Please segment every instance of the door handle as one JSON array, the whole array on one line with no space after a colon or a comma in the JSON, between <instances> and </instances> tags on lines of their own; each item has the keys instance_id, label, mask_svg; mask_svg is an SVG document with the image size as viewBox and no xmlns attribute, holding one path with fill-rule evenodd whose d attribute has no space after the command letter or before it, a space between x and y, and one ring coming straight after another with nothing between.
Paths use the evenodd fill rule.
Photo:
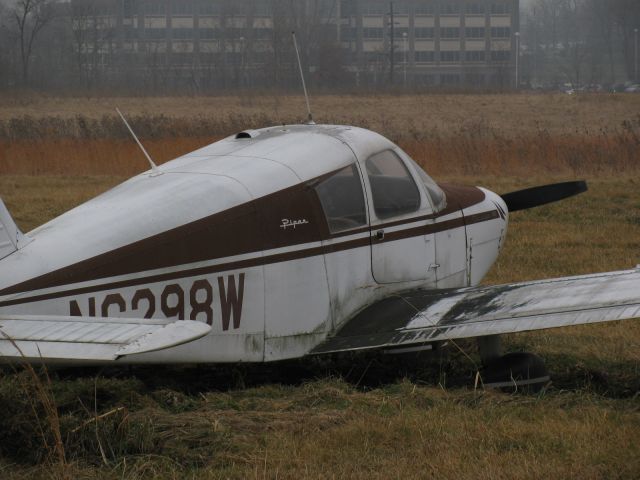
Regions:
<instances>
[{"instance_id":1,"label":"door handle","mask_svg":"<svg viewBox=\"0 0 640 480\"><path fill-rule=\"evenodd\" d=\"M430 263L429 270L437 270L440 266L440 264L435 263L432 263L431 265Z\"/></svg>"},{"instance_id":2,"label":"door handle","mask_svg":"<svg viewBox=\"0 0 640 480\"><path fill-rule=\"evenodd\" d=\"M375 235L376 239L376 240L380 241L384 240L385 236L385 231L383 230L378 230Z\"/></svg>"}]
</instances>

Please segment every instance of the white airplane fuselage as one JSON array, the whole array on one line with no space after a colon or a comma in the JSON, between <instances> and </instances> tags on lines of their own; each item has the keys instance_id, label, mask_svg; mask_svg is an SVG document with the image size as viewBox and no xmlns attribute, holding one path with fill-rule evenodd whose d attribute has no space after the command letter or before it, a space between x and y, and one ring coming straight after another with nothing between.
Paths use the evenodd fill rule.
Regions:
<instances>
[{"instance_id":1,"label":"white airplane fuselage","mask_svg":"<svg viewBox=\"0 0 640 480\"><path fill-rule=\"evenodd\" d=\"M147 171L28 233L31 243L0 260L0 314L146 318L173 318L208 322L213 332L197 341L159 352L134 355L124 360L130 363L208 363L273 361L303 356L367 306L396 292L421 289L447 289L478 285L495 261L506 237L508 211L500 196L481 188L433 184L398 146L376 133L353 127L325 126L288 126L245 132L213 144L162 165L158 176ZM401 207L382 195L379 184L403 186L405 172L418 190L394 194L414 202ZM382 153L399 159L403 167L386 175L375 170L371 161ZM365 213L358 212L359 198L343 186L351 174L359 183ZM341 201L356 209L339 215ZM339 194L325 197L331 189Z\"/></svg>"}]
</instances>

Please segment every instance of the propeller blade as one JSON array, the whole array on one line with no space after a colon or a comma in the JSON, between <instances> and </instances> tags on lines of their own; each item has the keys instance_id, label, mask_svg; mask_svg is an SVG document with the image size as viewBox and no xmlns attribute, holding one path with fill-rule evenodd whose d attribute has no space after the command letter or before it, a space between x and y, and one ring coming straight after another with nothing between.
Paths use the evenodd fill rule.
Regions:
<instances>
[{"instance_id":1,"label":"propeller blade","mask_svg":"<svg viewBox=\"0 0 640 480\"><path fill-rule=\"evenodd\" d=\"M587 191L588 187L586 181L574 181L530 188L501 195L507 206L510 212L528 209L555 202L574 196Z\"/></svg>"}]
</instances>

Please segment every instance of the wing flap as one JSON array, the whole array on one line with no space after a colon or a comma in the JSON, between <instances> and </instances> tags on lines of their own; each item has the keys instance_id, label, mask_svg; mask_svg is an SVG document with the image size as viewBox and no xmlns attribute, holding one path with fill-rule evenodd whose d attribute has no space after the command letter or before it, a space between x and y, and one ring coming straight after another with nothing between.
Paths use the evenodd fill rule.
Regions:
<instances>
[{"instance_id":1,"label":"wing flap","mask_svg":"<svg viewBox=\"0 0 640 480\"><path fill-rule=\"evenodd\" d=\"M430 291L414 292L385 299L367 308L351 320L335 335L314 349L313 353L330 353L344 351L394 347L448 340L528 331L635 318L640 318L640 269L523 283L437 292Z\"/></svg>"},{"instance_id":2,"label":"wing flap","mask_svg":"<svg viewBox=\"0 0 640 480\"><path fill-rule=\"evenodd\" d=\"M25 360L52 361L113 361L123 356L162 350L193 341L206 335L211 331L211 327L205 323L193 321L100 318L80 317L8 316L0 316L0 360L6 362Z\"/></svg>"}]
</instances>

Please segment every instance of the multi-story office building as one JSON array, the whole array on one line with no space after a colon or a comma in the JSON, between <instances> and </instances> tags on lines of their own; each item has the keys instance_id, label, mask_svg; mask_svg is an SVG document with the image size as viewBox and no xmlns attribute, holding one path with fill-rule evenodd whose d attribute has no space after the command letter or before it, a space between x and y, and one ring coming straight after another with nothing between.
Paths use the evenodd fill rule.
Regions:
<instances>
[{"instance_id":1,"label":"multi-story office building","mask_svg":"<svg viewBox=\"0 0 640 480\"><path fill-rule=\"evenodd\" d=\"M177 79L205 85L273 85L295 81L295 66L290 31L296 30L310 80L318 83L370 85L374 84L506 87L515 84L519 0L262 0L71 0L71 15L78 61L86 72L141 77L164 82Z\"/></svg>"},{"instance_id":2,"label":"multi-story office building","mask_svg":"<svg viewBox=\"0 0 640 480\"><path fill-rule=\"evenodd\" d=\"M391 51L395 52L393 64L395 83L411 83L431 85L468 85L483 86L487 85L504 86L509 85L515 72L515 34L518 30L518 0L446 0L398 1L394 2L361 0L342 3L340 41L350 54L349 69L369 77L387 69L391 79Z\"/></svg>"}]
</instances>

